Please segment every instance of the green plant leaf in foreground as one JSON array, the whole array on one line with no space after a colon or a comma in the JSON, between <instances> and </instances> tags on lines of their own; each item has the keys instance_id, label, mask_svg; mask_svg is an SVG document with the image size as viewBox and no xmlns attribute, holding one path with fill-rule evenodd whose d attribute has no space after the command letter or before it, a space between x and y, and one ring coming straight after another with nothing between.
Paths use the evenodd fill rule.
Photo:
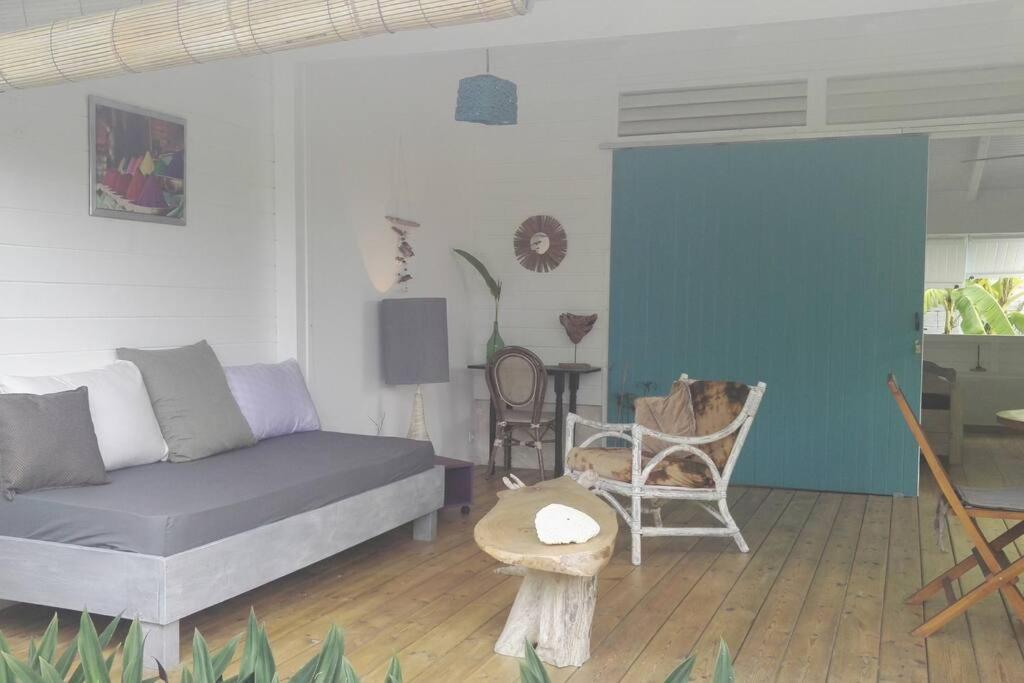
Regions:
<instances>
[{"instance_id":1,"label":"green plant leaf in foreground","mask_svg":"<svg viewBox=\"0 0 1024 683\"><path fill-rule=\"evenodd\" d=\"M398 657L394 656L390 660L384 683L403 683L403 676Z\"/></svg>"},{"instance_id":2,"label":"green plant leaf in foreground","mask_svg":"<svg viewBox=\"0 0 1024 683\"><path fill-rule=\"evenodd\" d=\"M712 683L733 683L735 678L729 649L724 639L720 639L719 649L716 661L716 665L714 674L712 678Z\"/></svg>"},{"instance_id":3,"label":"green plant leaf in foreground","mask_svg":"<svg viewBox=\"0 0 1024 683\"><path fill-rule=\"evenodd\" d=\"M109 683L109 676L103 656L102 647L94 625L88 611L83 611L81 616L79 632L77 637L78 647L78 652L85 678L88 683Z\"/></svg>"},{"instance_id":4,"label":"green plant leaf in foreground","mask_svg":"<svg viewBox=\"0 0 1024 683\"><path fill-rule=\"evenodd\" d=\"M522 683L550 683L550 679L543 664L537 655L535 650L529 639L525 639L525 643L524 648L525 656L524 660L520 662L520 679Z\"/></svg>"},{"instance_id":5,"label":"green plant leaf in foreground","mask_svg":"<svg viewBox=\"0 0 1024 683\"><path fill-rule=\"evenodd\" d=\"M690 679L691 674L696 662L695 656L690 655L674 670L673 670L665 680L665 683L688 683Z\"/></svg>"}]
</instances>

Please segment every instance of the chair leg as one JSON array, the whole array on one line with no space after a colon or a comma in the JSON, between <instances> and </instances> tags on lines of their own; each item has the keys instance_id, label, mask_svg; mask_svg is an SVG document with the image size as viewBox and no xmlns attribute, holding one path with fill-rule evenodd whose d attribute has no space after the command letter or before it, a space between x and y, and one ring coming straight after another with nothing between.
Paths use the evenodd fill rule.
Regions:
<instances>
[{"instance_id":1,"label":"chair leg","mask_svg":"<svg viewBox=\"0 0 1024 683\"><path fill-rule=\"evenodd\" d=\"M965 574L977 565L977 555L971 554L942 574L938 576L905 600L906 604L921 604L925 602L933 595L943 588L945 581L955 580ZM1024 534L1024 522L1018 522L1004 533L992 540L989 544L993 551L998 551Z\"/></svg>"},{"instance_id":2,"label":"chair leg","mask_svg":"<svg viewBox=\"0 0 1024 683\"><path fill-rule=\"evenodd\" d=\"M662 515L661 508L660 506L652 509L652 513L654 522L656 527L663 527L663 520Z\"/></svg>"},{"instance_id":3,"label":"chair leg","mask_svg":"<svg viewBox=\"0 0 1024 683\"><path fill-rule=\"evenodd\" d=\"M936 614L923 624L912 631L913 635L920 637L928 637L940 629L983 598L998 590L1003 592L1006 597L1015 596L1007 601L1016 604L1022 600L1016 584L1017 577L1024 573L1024 557L1017 560L998 573L989 575L984 582ZM1018 611L1018 618L1023 618Z\"/></svg>"},{"instance_id":4,"label":"chair leg","mask_svg":"<svg viewBox=\"0 0 1024 683\"><path fill-rule=\"evenodd\" d=\"M494 476L496 467L496 451L498 447L502 445L502 441L500 437L496 438L491 447L489 453L487 476L488 479Z\"/></svg>"},{"instance_id":5,"label":"chair leg","mask_svg":"<svg viewBox=\"0 0 1024 683\"><path fill-rule=\"evenodd\" d=\"M741 552L745 553L749 552L749 548L738 527L735 521L729 512L726 498L719 499L719 510L724 522L728 528L736 530L732 537Z\"/></svg>"},{"instance_id":6,"label":"chair leg","mask_svg":"<svg viewBox=\"0 0 1024 683\"><path fill-rule=\"evenodd\" d=\"M539 429L534 431L533 435L534 439L534 447L537 453L539 472L540 479L542 482L545 478L545 468L543 454L543 444L541 440L541 434Z\"/></svg>"},{"instance_id":7,"label":"chair leg","mask_svg":"<svg viewBox=\"0 0 1024 683\"><path fill-rule=\"evenodd\" d=\"M632 495L632 502L631 519L630 521L632 541L631 558L632 564L638 566L641 564L642 513L642 501L640 495Z\"/></svg>"},{"instance_id":8,"label":"chair leg","mask_svg":"<svg viewBox=\"0 0 1024 683\"><path fill-rule=\"evenodd\" d=\"M505 470L506 474L510 473L512 468L512 444L511 433L506 432L504 436L503 444L504 450L504 456Z\"/></svg>"}]
</instances>

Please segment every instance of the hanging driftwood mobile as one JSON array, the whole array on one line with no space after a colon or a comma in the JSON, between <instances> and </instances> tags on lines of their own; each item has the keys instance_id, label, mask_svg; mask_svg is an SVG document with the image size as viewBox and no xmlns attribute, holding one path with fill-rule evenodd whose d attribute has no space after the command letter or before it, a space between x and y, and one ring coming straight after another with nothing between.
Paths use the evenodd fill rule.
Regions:
<instances>
[{"instance_id":1,"label":"hanging driftwood mobile","mask_svg":"<svg viewBox=\"0 0 1024 683\"><path fill-rule=\"evenodd\" d=\"M553 217L545 215L536 215L525 220L516 230L513 242L515 256L523 267L536 272L545 273L554 270L566 256L568 244L566 232L558 220Z\"/></svg>"},{"instance_id":2,"label":"hanging driftwood mobile","mask_svg":"<svg viewBox=\"0 0 1024 683\"><path fill-rule=\"evenodd\" d=\"M399 266L398 272L396 276L396 283L402 286L404 291L408 291L408 283L413 277L409 269L409 263L415 254L408 239L409 231L421 225L417 222L392 216L385 216L386 220L391 224L391 228L396 234L398 238L397 253L395 259Z\"/></svg>"}]
</instances>

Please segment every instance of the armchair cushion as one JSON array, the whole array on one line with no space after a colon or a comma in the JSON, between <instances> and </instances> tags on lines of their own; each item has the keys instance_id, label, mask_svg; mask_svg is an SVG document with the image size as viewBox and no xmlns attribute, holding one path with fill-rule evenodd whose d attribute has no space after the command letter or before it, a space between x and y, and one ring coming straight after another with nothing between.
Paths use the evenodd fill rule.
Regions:
<instances>
[{"instance_id":1,"label":"armchair cushion","mask_svg":"<svg viewBox=\"0 0 1024 683\"><path fill-rule=\"evenodd\" d=\"M696 424L689 386L682 382L675 382L669 395L664 397L656 396L638 397L634 402L635 421L646 428L675 436L691 436L695 434ZM645 454L653 455L671 446L671 444L649 436L643 440L643 450Z\"/></svg>"},{"instance_id":2,"label":"armchair cushion","mask_svg":"<svg viewBox=\"0 0 1024 683\"><path fill-rule=\"evenodd\" d=\"M690 380L689 384L695 419L697 436L707 436L725 428L739 416L743 409L750 392L750 387L741 383L721 381ZM719 440L701 447L711 457L720 471L725 467L737 438L738 432L733 433Z\"/></svg>"},{"instance_id":3,"label":"armchair cushion","mask_svg":"<svg viewBox=\"0 0 1024 683\"><path fill-rule=\"evenodd\" d=\"M632 450L627 448L588 447L580 448L572 448L567 457L566 462L570 470L581 471L593 470L600 478L615 480L630 483L631 479ZM688 488L714 488L714 484L707 467L701 463L684 456L669 455L660 461L652 471L646 483L653 486L672 486ZM644 467L651 459L646 455L643 459Z\"/></svg>"}]
</instances>

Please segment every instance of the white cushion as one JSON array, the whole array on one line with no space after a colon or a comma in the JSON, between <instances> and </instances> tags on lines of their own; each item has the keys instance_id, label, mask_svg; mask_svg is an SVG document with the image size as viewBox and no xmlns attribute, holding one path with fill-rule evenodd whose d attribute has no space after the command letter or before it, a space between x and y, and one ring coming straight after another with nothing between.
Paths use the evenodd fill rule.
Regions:
<instances>
[{"instance_id":1,"label":"white cushion","mask_svg":"<svg viewBox=\"0 0 1024 683\"><path fill-rule=\"evenodd\" d=\"M70 390L83 386L88 387L89 405L101 455L107 471L133 466L153 463L164 459L167 454L167 447L156 419L141 373L133 363L126 361L117 361L103 368L61 375L34 377L0 376L0 393L47 394Z\"/></svg>"}]
</instances>

